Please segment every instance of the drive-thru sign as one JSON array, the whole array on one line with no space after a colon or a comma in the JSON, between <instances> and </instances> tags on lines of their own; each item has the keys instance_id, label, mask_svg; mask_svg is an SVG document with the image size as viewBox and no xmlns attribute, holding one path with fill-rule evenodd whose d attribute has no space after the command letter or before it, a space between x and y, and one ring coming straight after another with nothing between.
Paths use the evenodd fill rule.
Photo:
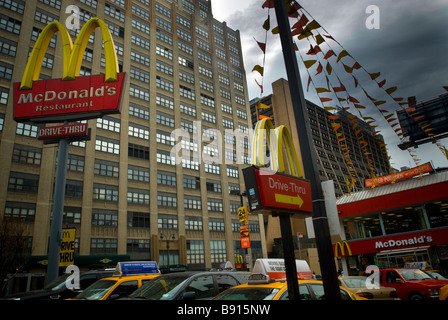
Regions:
<instances>
[{"instance_id":1,"label":"drive-thru sign","mask_svg":"<svg viewBox=\"0 0 448 320\"><path fill-rule=\"evenodd\" d=\"M253 166L243 170L248 197L251 211L255 211L268 214L275 212L302 213L312 213L312 206L311 187L309 182L303 179L271 171L265 168L260 168Z\"/></svg>"}]
</instances>

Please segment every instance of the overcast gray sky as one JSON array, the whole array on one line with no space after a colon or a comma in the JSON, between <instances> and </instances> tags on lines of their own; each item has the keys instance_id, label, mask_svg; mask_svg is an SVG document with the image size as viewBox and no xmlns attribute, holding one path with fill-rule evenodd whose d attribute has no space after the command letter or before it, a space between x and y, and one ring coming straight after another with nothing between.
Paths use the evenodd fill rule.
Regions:
<instances>
[{"instance_id":1,"label":"overcast gray sky","mask_svg":"<svg viewBox=\"0 0 448 320\"><path fill-rule=\"evenodd\" d=\"M385 88L397 85L398 89L392 96L406 98L413 95L420 101L435 97L446 92L442 86L448 86L448 0L302 0L298 3L332 36L340 43L345 50L370 73L382 72L377 81L386 80ZM268 14L268 9L261 9L264 0L211 0L214 17L220 21L226 21L230 28L240 30L250 99L260 96L260 90L254 80L261 81L261 76L256 72L251 72L252 68L258 64L262 65L263 54L254 40L264 41L265 33L262 25ZM280 78L287 78L282 55L279 37L268 33L264 79L264 95L272 94L271 83ZM387 123L381 119L381 115L374 106L362 111L364 115L371 115L378 119L376 123L385 138L394 168L405 166L415 166L407 151L401 151L396 146L400 141ZM434 144L418 147L416 153L423 162L432 161L435 167L448 167L448 161ZM358 70L353 73L368 92L379 98L384 91L379 89L376 83L370 80L365 72ZM299 65L306 98L322 106L313 88L306 92L308 76L305 66L300 61ZM367 29L366 20L372 15L365 10L370 4L379 8L379 29ZM400 106L393 102L380 106L394 112ZM310 47L306 39L297 42L302 52ZM270 9L271 28L277 26L274 9ZM336 42L326 41L336 53L342 50ZM308 70L314 76L317 64ZM448 148L448 138L440 141ZM325 53L329 48L322 44L322 49ZM305 60L314 58L301 54ZM298 19L290 19L292 25Z\"/></svg>"}]
</instances>

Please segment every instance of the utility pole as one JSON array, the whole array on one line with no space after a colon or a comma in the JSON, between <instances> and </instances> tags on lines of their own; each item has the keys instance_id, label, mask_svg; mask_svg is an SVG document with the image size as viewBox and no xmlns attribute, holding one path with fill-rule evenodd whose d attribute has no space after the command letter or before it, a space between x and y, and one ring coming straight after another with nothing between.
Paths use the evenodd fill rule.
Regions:
<instances>
[{"instance_id":1,"label":"utility pole","mask_svg":"<svg viewBox=\"0 0 448 320\"><path fill-rule=\"evenodd\" d=\"M318 171L315 165L317 162L315 151L312 147L309 127L307 109L300 76L295 50L292 39L291 29L285 2L292 2L288 0L274 0L275 9L279 30L291 96L298 134L304 169L303 170L307 180L311 181L311 187L313 203L313 222L316 238L319 260L326 299L331 300L340 300L341 298L332 246L331 239L325 207L324 198Z\"/></svg>"}]
</instances>

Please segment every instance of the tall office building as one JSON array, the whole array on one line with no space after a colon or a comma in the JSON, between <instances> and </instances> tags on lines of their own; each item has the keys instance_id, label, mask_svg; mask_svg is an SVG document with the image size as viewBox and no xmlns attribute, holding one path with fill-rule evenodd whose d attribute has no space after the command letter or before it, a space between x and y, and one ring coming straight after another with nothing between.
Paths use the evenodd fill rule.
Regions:
<instances>
[{"instance_id":1,"label":"tall office building","mask_svg":"<svg viewBox=\"0 0 448 320\"><path fill-rule=\"evenodd\" d=\"M226 144L217 149L210 141L226 130L247 131L250 125L248 94L239 32L214 19L210 0L114 0L108 1L86 0L13 0L0 2L0 216L21 222L29 241L29 253L42 259L47 255L54 190L55 171L58 149L57 144L45 144L37 139L38 125L13 121L12 83L21 81L27 59L39 34L48 23L55 21L65 22L79 16L81 26L92 17L99 17L105 21L114 39L120 71L128 73L121 113L87 121L91 132L91 141L70 143L63 222L63 226L76 227L76 263L87 267L122 258L159 261L160 265L188 265L190 269L204 269L218 266L225 261L235 262L235 255L245 255L246 251L240 247L240 231L237 210L241 203L240 194L245 190L241 167L236 158L236 150L248 149L248 141L238 141L231 135L222 135ZM90 38L79 75L104 74L105 59L100 31ZM62 78L62 53L60 39L57 33L51 41L43 62L40 79ZM264 228L257 214L249 217L252 258L261 257L265 251ZM179 144L186 153L191 152L192 156L184 156L177 164L170 151ZM177 128L189 133L192 137L181 143L170 134ZM204 163L200 156L222 154L222 163ZM78 10L67 13L67 6L75 4ZM70 30L71 38L76 39L79 30Z\"/></svg>"}]
</instances>

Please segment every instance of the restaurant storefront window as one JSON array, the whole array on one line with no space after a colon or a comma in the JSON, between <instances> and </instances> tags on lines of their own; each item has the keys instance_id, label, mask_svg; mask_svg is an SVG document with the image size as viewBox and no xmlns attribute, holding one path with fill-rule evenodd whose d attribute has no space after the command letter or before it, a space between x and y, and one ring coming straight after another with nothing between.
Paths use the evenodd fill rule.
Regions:
<instances>
[{"instance_id":1,"label":"restaurant storefront window","mask_svg":"<svg viewBox=\"0 0 448 320\"><path fill-rule=\"evenodd\" d=\"M348 217L343 219L344 228L347 240L357 240L415 231L424 230L448 226L448 201L438 201L421 205L370 213L357 216Z\"/></svg>"}]
</instances>

